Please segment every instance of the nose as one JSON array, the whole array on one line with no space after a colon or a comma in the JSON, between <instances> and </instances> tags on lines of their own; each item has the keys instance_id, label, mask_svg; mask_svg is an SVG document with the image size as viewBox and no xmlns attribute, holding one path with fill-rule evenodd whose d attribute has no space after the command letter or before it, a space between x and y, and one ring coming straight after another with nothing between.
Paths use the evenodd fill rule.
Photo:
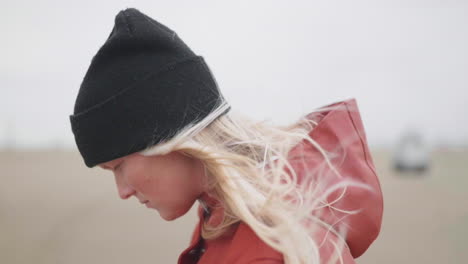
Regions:
<instances>
[{"instance_id":1,"label":"nose","mask_svg":"<svg viewBox=\"0 0 468 264\"><path fill-rule=\"evenodd\" d=\"M123 175L118 175L116 172L115 175L115 180L118 192L119 197L124 200L129 198L137 192L129 185L127 183L124 178Z\"/></svg>"}]
</instances>

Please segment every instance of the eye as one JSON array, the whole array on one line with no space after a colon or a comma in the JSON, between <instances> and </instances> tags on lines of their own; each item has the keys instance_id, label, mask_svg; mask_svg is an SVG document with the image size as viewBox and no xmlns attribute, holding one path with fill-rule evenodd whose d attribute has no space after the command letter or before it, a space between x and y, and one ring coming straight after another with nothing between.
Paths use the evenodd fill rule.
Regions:
<instances>
[{"instance_id":1,"label":"eye","mask_svg":"<svg viewBox=\"0 0 468 264\"><path fill-rule=\"evenodd\" d=\"M122 161L121 163L120 163L116 166L115 166L113 170L119 170L121 166L123 163Z\"/></svg>"},{"instance_id":2,"label":"eye","mask_svg":"<svg viewBox=\"0 0 468 264\"><path fill-rule=\"evenodd\" d=\"M111 170L112 168L105 165L99 165L100 168L104 170Z\"/></svg>"}]
</instances>

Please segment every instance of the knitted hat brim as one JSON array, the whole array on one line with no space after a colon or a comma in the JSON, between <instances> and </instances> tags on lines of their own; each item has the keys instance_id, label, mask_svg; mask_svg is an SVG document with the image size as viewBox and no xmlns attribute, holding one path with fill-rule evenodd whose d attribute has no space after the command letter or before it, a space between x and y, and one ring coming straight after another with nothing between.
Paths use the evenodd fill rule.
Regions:
<instances>
[{"instance_id":1,"label":"knitted hat brim","mask_svg":"<svg viewBox=\"0 0 468 264\"><path fill-rule=\"evenodd\" d=\"M202 56L192 56L167 65L162 69L157 69L145 78L136 81L128 88L98 104L93 106L86 110L69 116L76 143L87 167L91 168L101 163L109 161L140 151L171 138L189 124L198 122L204 118L223 102L223 98L219 91L216 82ZM229 108L220 115L227 113L231 109ZM163 96L171 94L171 98Z\"/></svg>"}]
</instances>

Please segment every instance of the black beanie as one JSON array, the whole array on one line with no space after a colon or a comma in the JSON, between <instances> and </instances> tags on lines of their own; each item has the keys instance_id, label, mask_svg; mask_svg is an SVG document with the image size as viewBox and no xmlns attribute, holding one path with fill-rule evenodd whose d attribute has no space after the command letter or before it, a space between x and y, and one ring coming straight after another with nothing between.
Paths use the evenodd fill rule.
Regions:
<instances>
[{"instance_id":1,"label":"black beanie","mask_svg":"<svg viewBox=\"0 0 468 264\"><path fill-rule=\"evenodd\" d=\"M170 139L191 123L198 123L218 106L224 104L228 106L219 116L226 114L230 109L218 88L217 83L203 57L196 55L178 36L174 31L134 8L127 8L116 15L115 24L108 38L93 58L81 84L74 106L74 114L69 116L76 143L87 167L91 167L142 150L153 145Z\"/></svg>"}]
</instances>

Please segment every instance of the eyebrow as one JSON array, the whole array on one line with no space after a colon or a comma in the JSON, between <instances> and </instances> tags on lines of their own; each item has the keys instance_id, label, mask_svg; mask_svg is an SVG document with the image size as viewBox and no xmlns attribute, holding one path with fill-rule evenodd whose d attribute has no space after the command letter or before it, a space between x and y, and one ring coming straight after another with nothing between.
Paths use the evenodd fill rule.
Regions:
<instances>
[{"instance_id":1,"label":"eyebrow","mask_svg":"<svg viewBox=\"0 0 468 264\"><path fill-rule=\"evenodd\" d=\"M99 165L100 168L105 170L109 170L109 168L108 167L103 165Z\"/></svg>"},{"instance_id":2,"label":"eyebrow","mask_svg":"<svg viewBox=\"0 0 468 264\"><path fill-rule=\"evenodd\" d=\"M118 166L117 164L114 168L109 167L111 166L104 165L100 165L98 166L105 170L109 170L114 171L112 170L117 170L123 162L123 161L119 163L118 162Z\"/></svg>"}]
</instances>

